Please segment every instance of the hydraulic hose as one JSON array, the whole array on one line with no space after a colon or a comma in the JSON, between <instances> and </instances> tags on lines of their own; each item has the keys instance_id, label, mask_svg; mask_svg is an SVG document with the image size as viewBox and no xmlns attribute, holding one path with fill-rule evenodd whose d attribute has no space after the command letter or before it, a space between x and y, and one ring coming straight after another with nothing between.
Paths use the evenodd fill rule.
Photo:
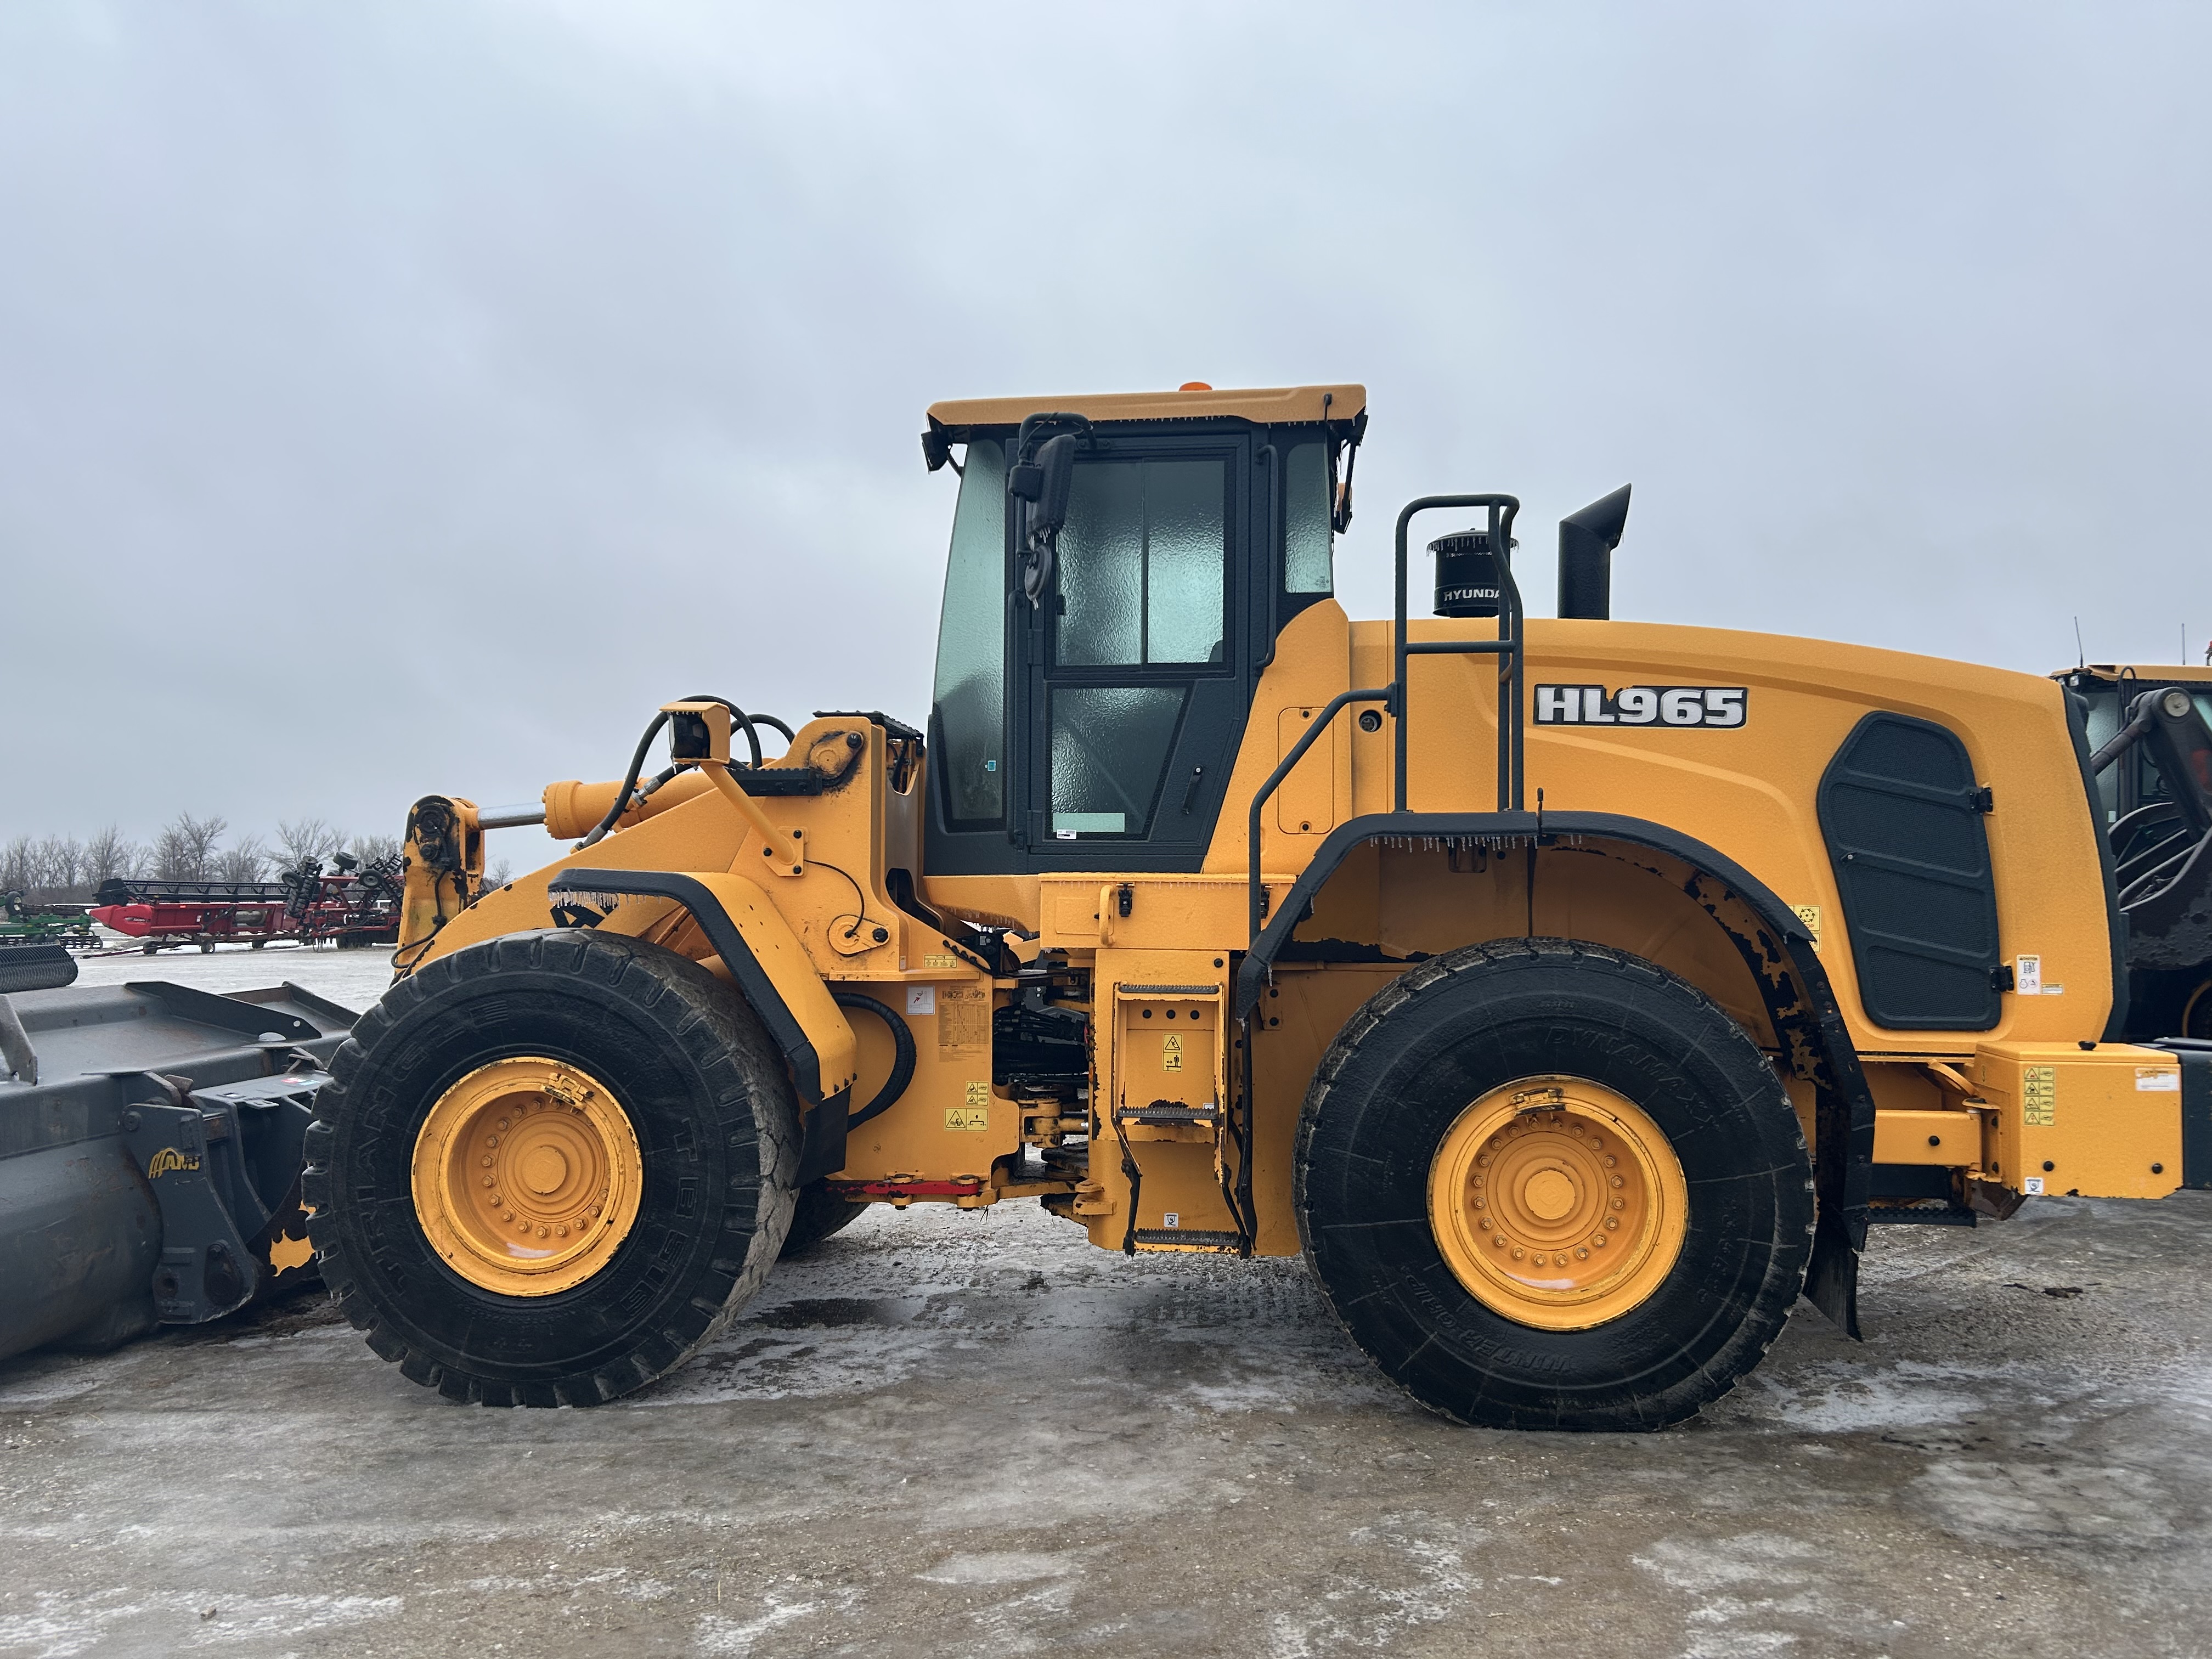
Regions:
<instances>
[{"instance_id":1,"label":"hydraulic hose","mask_svg":"<svg viewBox=\"0 0 2212 1659\"><path fill-rule=\"evenodd\" d=\"M594 845L610 832L629 804L652 740L667 723L668 714L659 711L647 726L636 747L620 788L603 820L580 844L579 850Z\"/></svg>"},{"instance_id":2,"label":"hydraulic hose","mask_svg":"<svg viewBox=\"0 0 2212 1659\"><path fill-rule=\"evenodd\" d=\"M658 714L641 736L621 787L606 816L580 843L579 849L593 846L611 831L632 800L651 741L668 720L665 712ZM793 729L775 716L749 715L731 700L714 694L691 694L684 701L715 703L731 711L733 728L744 731L750 757L750 766L757 769L763 763L763 754L756 724L766 724L783 734L787 745L796 740ZM648 796L685 769L681 765L672 765L656 776L643 793Z\"/></svg>"},{"instance_id":3,"label":"hydraulic hose","mask_svg":"<svg viewBox=\"0 0 2212 1659\"><path fill-rule=\"evenodd\" d=\"M848 1132L878 1115L897 1102L911 1082L916 1062L916 1048L907 1022L887 1004L857 992L833 991L833 999L841 1007L865 1011L878 1017L889 1029L896 1047L893 1067L884 1084L864 1109L848 1116Z\"/></svg>"}]
</instances>

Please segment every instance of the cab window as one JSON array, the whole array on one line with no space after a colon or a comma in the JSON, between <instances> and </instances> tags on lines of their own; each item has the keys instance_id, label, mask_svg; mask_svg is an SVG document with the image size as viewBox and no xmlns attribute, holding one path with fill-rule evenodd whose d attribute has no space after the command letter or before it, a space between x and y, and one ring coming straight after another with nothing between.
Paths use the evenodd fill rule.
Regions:
<instances>
[{"instance_id":1,"label":"cab window","mask_svg":"<svg viewBox=\"0 0 2212 1659\"><path fill-rule=\"evenodd\" d=\"M1284 588L1291 595L1327 595L1333 592L1333 560L1327 444L1318 441L1295 444L1289 448L1284 465L1285 511Z\"/></svg>"},{"instance_id":2,"label":"cab window","mask_svg":"<svg viewBox=\"0 0 2212 1659\"><path fill-rule=\"evenodd\" d=\"M1057 662L1074 667L1220 662L1226 568L1226 460L1210 459L1085 461L1074 472L1067 524L1060 538L1060 589L1064 606L1058 629Z\"/></svg>"},{"instance_id":3,"label":"cab window","mask_svg":"<svg viewBox=\"0 0 2212 1659\"><path fill-rule=\"evenodd\" d=\"M981 439L969 444L957 502L940 619L933 704L932 764L942 776L947 823L957 829L988 828L1004 823L1006 781L1004 684L1007 591L1005 537L1006 458L1001 443Z\"/></svg>"}]
</instances>

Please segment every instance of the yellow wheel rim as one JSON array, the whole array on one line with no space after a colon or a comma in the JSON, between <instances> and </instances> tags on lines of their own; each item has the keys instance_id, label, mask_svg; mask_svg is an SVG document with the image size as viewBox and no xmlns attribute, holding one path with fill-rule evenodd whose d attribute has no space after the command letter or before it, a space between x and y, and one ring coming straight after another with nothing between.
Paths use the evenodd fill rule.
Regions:
<instances>
[{"instance_id":1,"label":"yellow wheel rim","mask_svg":"<svg viewBox=\"0 0 2212 1659\"><path fill-rule=\"evenodd\" d=\"M495 1061L460 1079L435 1102L417 1137L410 1170L416 1212L426 1235L452 1268L476 1286L511 1296L543 1296L573 1288L605 1267L635 1221L642 1189L642 1159L631 1121L607 1087L576 1066L542 1056L520 1056Z\"/></svg>"},{"instance_id":2,"label":"yellow wheel rim","mask_svg":"<svg viewBox=\"0 0 2212 1659\"><path fill-rule=\"evenodd\" d=\"M1442 1255L1464 1287L1486 1306L1522 1325L1549 1330L1586 1329L1621 1316L1643 1303L1674 1267L1687 1229L1686 1186L1680 1162L1658 1125L1621 1094L1587 1079L1559 1076L1525 1079L1490 1091L1465 1109L1445 1133L1431 1167L1428 1201L1432 1230Z\"/></svg>"}]
</instances>

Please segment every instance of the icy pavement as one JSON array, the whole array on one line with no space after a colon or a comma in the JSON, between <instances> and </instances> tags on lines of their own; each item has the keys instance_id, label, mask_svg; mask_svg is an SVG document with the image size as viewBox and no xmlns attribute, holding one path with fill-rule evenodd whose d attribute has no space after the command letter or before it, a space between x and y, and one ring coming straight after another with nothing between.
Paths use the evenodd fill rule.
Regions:
<instances>
[{"instance_id":1,"label":"icy pavement","mask_svg":"<svg viewBox=\"0 0 2212 1659\"><path fill-rule=\"evenodd\" d=\"M0 1369L0 1654L714 1654L1450 1656L2194 1655L2209 1650L2212 1194L2154 1204L2037 1200L2002 1227L1877 1233L1866 1266L1863 1345L1847 1343L1804 1305L1759 1372L1692 1426L1650 1437L1511 1435L1455 1428L1424 1413L1377 1376L1333 1326L1298 1263L1118 1257L1033 1207L873 1213L776 1277L727 1337L664 1384L610 1408L538 1413L454 1407L403 1380L312 1295L243 1321L160 1337L103 1358L33 1357ZM382 968L352 953L300 953L314 979L264 951L238 984L290 978L340 1000L368 1000L325 976ZM216 975L244 952L160 963Z\"/></svg>"}]
</instances>

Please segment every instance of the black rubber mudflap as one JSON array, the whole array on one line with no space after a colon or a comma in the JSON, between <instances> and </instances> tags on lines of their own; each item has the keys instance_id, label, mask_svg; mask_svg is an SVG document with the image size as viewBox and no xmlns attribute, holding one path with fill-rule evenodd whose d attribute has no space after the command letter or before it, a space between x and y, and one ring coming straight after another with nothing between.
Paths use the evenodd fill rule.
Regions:
<instances>
[{"instance_id":1,"label":"black rubber mudflap","mask_svg":"<svg viewBox=\"0 0 2212 1659\"><path fill-rule=\"evenodd\" d=\"M1824 1207L1818 1218L1803 1294L1849 1338L1862 1340L1856 1310L1856 1294L1859 1255L1850 1243L1843 1221L1832 1210Z\"/></svg>"}]
</instances>

